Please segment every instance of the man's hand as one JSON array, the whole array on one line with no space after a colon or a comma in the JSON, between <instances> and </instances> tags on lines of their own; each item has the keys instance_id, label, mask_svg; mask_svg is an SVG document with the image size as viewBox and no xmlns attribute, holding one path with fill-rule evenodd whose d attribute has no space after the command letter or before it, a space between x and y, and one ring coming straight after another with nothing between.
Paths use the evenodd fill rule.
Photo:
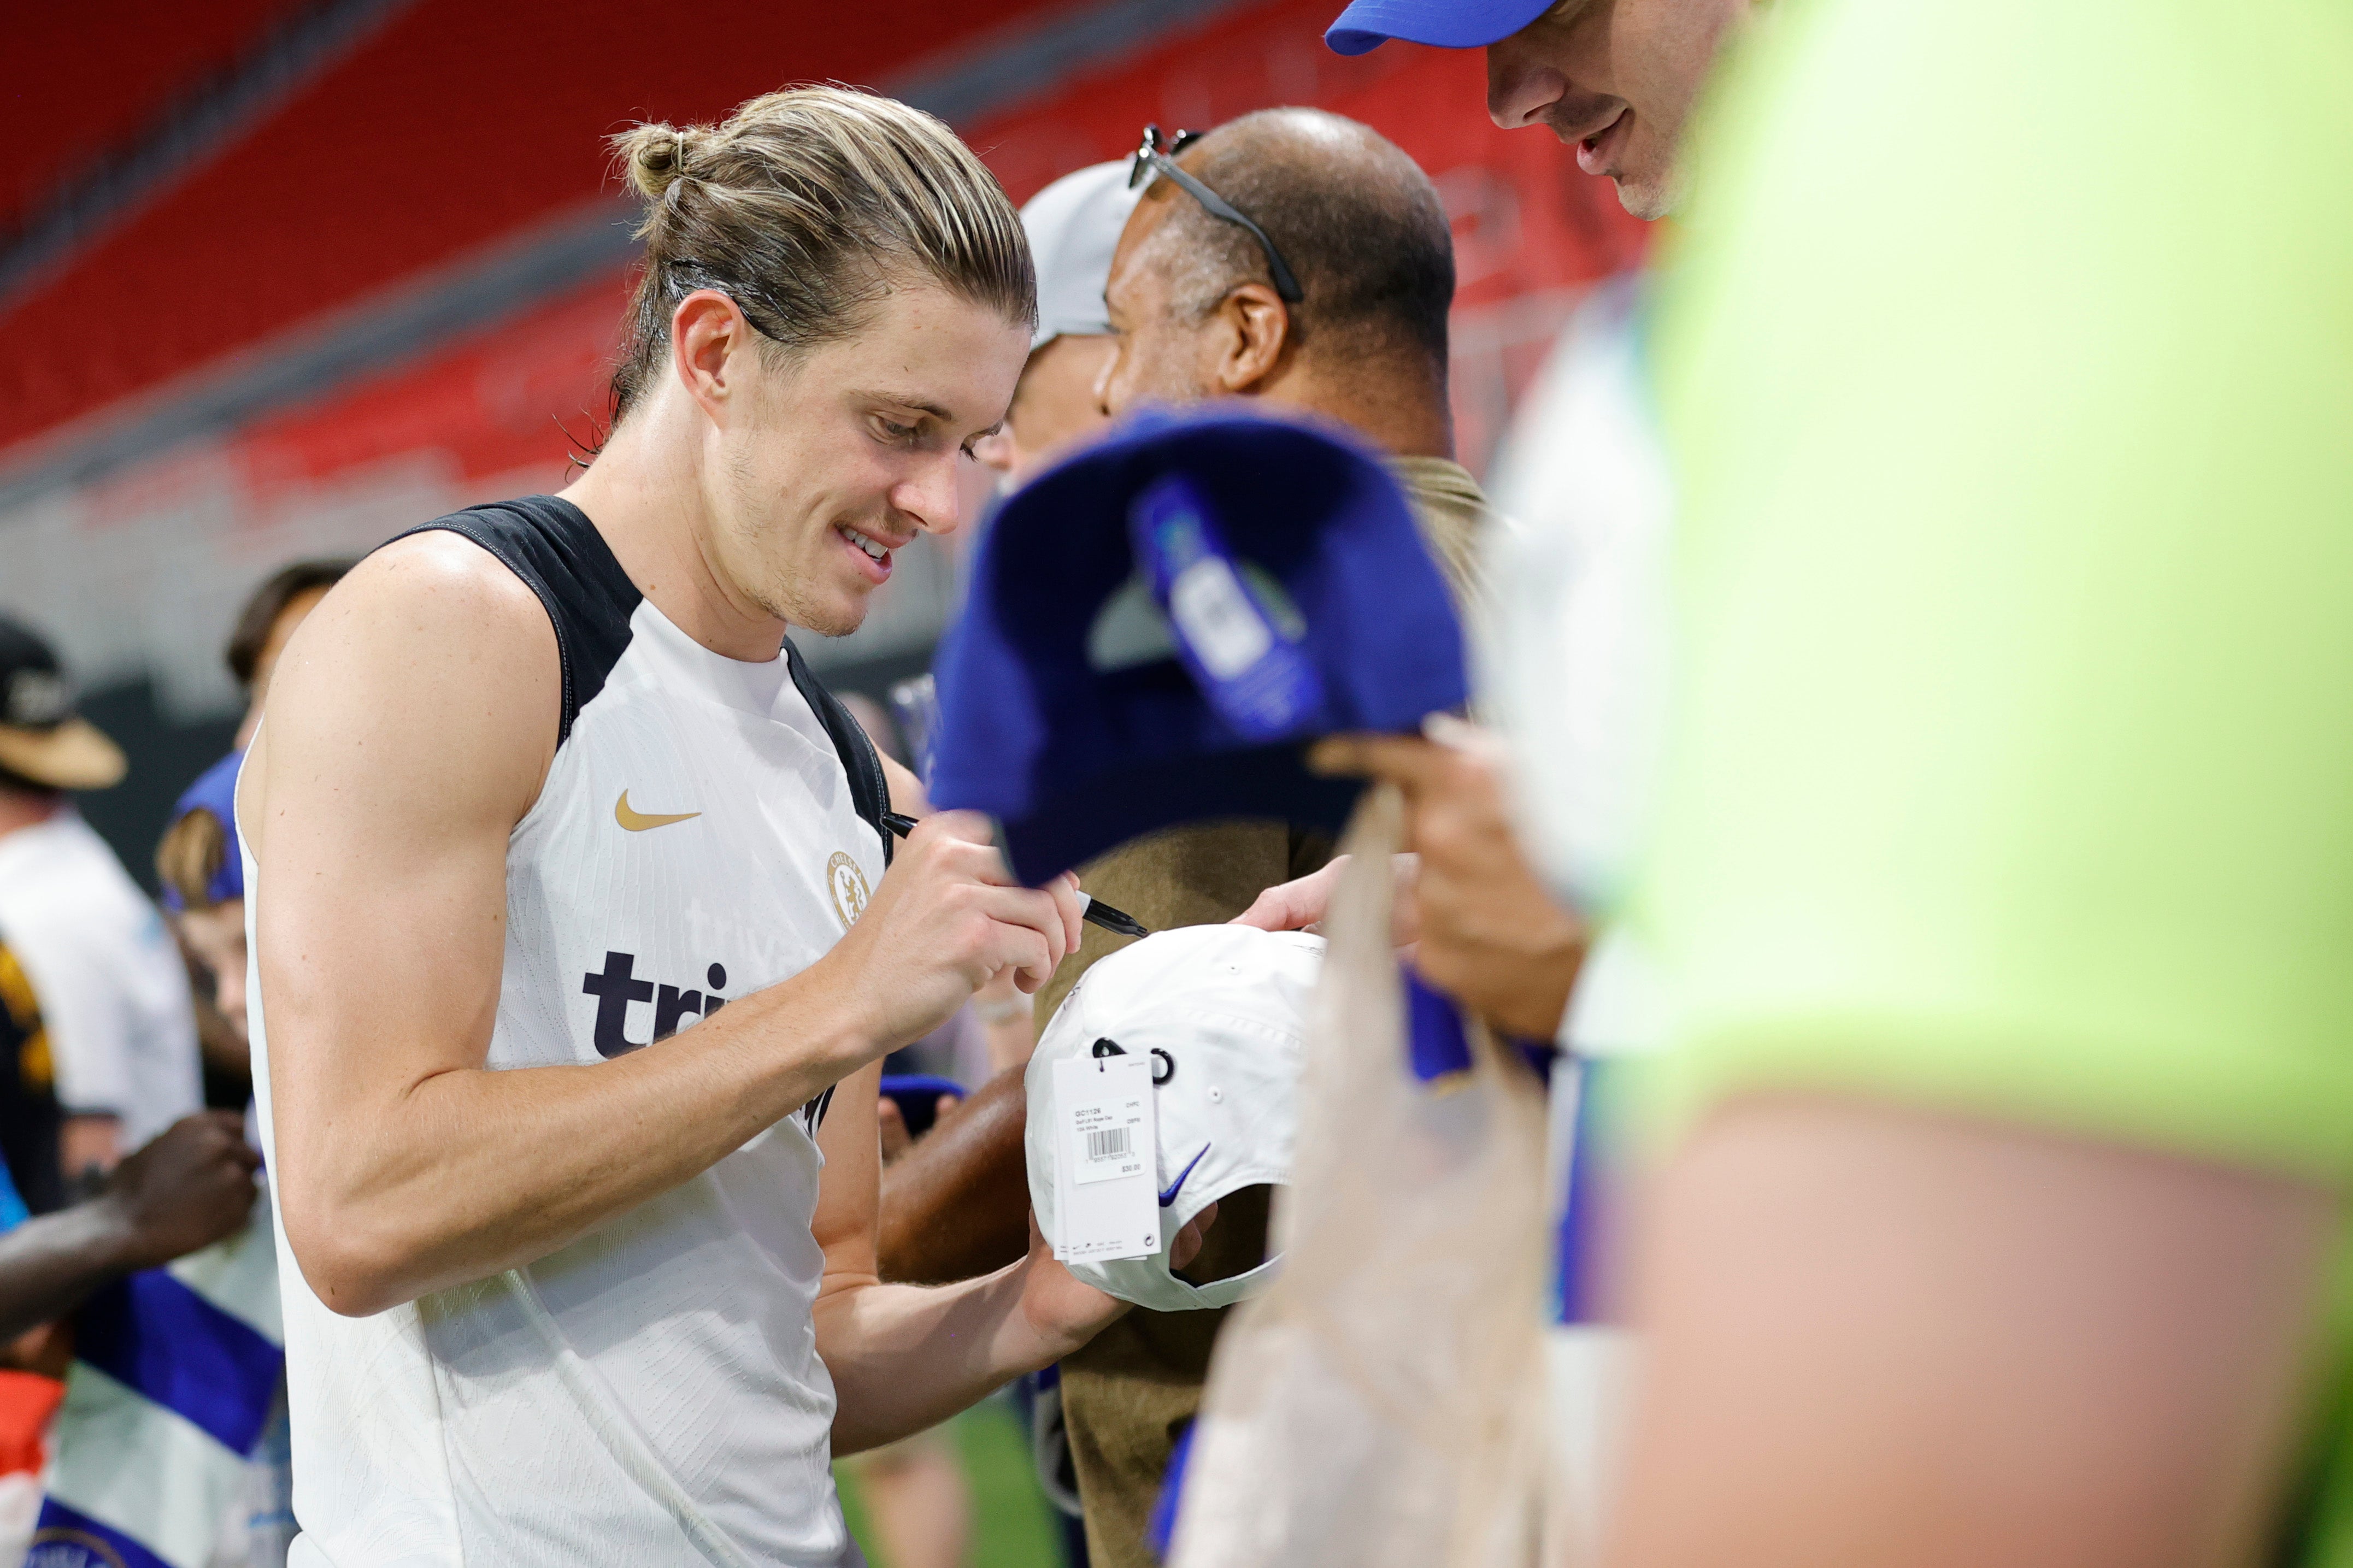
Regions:
<instances>
[{"instance_id":1,"label":"man's hand","mask_svg":"<svg viewBox=\"0 0 2353 1568\"><path fill-rule=\"evenodd\" d=\"M872 1038L893 1047L922 1037L943 1022L992 978L1009 970L1019 991L1031 994L1049 979L1061 957L1080 944L1081 914L1075 877L1065 873L1039 890L1018 883L991 839L987 820L976 812L942 812L924 818L902 844L863 914L819 965L843 976L846 994L860 998Z\"/></svg>"},{"instance_id":2,"label":"man's hand","mask_svg":"<svg viewBox=\"0 0 2353 1568\"><path fill-rule=\"evenodd\" d=\"M1342 872L1353 857L1340 854L1313 874L1263 889L1249 909L1229 922L1272 931L1313 929L1324 919ZM1412 950L1419 936L1419 912L1414 895L1419 871L1419 856L1406 852L1393 857L1396 889L1392 905L1391 945L1402 950Z\"/></svg>"},{"instance_id":3,"label":"man's hand","mask_svg":"<svg viewBox=\"0 0 2353 1568\"><path fill-rule=\"evenodd\" d=\"M1341 736L1320 742L1309 755L1318 772L1364 776L1398 784L1407 803L1408 846L1420 856L1413 899L1419 912L1419 943L1413 964L1425 978L1505 1032L1526 1038L1550 1039L1556 1034L1590 938L1583 922L1553 900L1529 866L1512 830L1504 797L1500 748L1469 725L1455 725L1461 743L1386 735Z\"/></svg>"},{"instance_id":4,"label":"man's hand","mask_svg":"<svg viewBox=\"0 0 2353 1568\"><path fill-rule=\"evenodd\" d=\"M254 1175L260 1159L244 1140L241 1120L227 1111L204 1111L184 1118L116 1167L97 1202L122 1236L121 1261L130 1269L157 1267L235 1233L248 1221L256 1193Z\"/></svg>"},{"instance_id":5,"label":"man's hand","mask_svg":"<svg viewBox=\"0 0 2353 1568\"><path fill-rule=\"evenodd\" d=\"M1021 1297L1021 1311L1033 1331L1043 1341L1076 1350L1132 1309L1131 1304L1079 1279L1054 1258L1031 1214L1030 1244ZM1183 1269L1198 1255L1217 1215L1218 1205L1212 1202L1181 1230L1170 1245L1170 1271Z\"/></svg>"}]
</instances>

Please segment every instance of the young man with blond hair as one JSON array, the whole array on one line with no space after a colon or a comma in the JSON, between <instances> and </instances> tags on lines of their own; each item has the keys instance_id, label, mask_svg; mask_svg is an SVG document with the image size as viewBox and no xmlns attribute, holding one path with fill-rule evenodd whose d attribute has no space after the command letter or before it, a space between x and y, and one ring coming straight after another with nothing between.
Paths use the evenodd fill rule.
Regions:
<instances>
[{"instance_id":1,"label":"young man with blond hair","mask_svg":"<svg viewBox=\"0 0 2353 1568\"><path fill-rule=\"evenodd\" d=\"M932 1291L876 1282L877 1064L1007 970L1033 991L1077 940L1075 885L1017 886L975 816L934 816L888 856L883 812L923 809L913 777L877 758L786 640L786 626L847 633L916 535L956 529L959 465L1004 416L1032 330L1031 265L1011 207L980 163L940 123L887 99L809 88L758 99L715 129L642 125L617 140L647 209L645 272L630 311L610 439L570 489L442 518L384 547L335 588L287 649L240 787L259 981L250 1018L282 1236L301 1563L834 1563L851 1559L828 1459L921 1429L1079 1344L1122 1309L1037 1251L986 1279Z\"/></svg>"}]
</instances>

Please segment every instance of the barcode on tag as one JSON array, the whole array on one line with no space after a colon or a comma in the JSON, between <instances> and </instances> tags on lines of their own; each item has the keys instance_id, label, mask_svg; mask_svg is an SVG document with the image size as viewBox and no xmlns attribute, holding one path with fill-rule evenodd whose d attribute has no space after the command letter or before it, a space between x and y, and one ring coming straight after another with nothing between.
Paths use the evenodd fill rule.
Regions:
<instances>
[{"instance_id":1,"label":"barcode on tag","mask_svg":"<svg viewBox=\"0 0 2353 1568\"><path fill-rule=\"evenodd\" d=\"M1067 1109L1066 1158L1071 1181L1083 1185L1141 1174L1150 1177L1146 1166L1150 1141L1143 1125L1149 1111L1150 1083L1147 1069L1141 1092L1090 1099ZM1088 1091L1101 1095L1100 1075L1095 1082L1087 1084Z\"/></svg>"}]
</instances>

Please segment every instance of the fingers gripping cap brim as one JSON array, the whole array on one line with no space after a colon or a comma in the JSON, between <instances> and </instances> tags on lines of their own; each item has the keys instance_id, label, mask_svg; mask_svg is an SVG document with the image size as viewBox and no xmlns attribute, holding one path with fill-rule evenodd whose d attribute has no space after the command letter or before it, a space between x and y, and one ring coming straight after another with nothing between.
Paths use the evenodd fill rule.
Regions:
<instances>
[{"instance_id":1,"label":"fingers gripping cap brim","mask_svg":"<svg viewBox=\"0 0 2353 1568\"><path fill-rule=\"evenodd\" d=\"M1346 56L1362 55L1392 39L1449 48L1482 48L1511 36L1544 15L1554 0L1355 0L1335 21L1324 36L1333 51Z\"/></svg>"}]
</instances>

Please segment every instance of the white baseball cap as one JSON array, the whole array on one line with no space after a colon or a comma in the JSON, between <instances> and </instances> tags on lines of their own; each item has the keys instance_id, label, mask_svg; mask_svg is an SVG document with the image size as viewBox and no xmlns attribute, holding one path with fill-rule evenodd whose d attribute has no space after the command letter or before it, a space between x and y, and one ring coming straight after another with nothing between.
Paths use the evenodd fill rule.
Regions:
<instances>
[{"instance_id":1,"label":"white baseball cap","mask_svg":"<svg viewBox=\"0 0 2353 1568\"><path fill-rule=\"evenodd\" d=\"M1307 1010L1324 961L1324 938L1302 932L1271 933L1243 926L1207 925L1165 930L1095 963L1058 1008L1035 1049L1026 1074L1028 1175L1039 1226L1050 1244L1056 1240L1056 1162L1063 1141L1053 1135L1053 1061L1092 1056L1102 1039L1153 1061L1162 1247L1148 1258L1082 1260L1068 1265L1074 1275L1123 1300L1160 1311L1223 1307L1268 1287L1280 1266L1279 1254L1240 1275L1196 1287L1170 1272L1168 1248L1183 1227L1211 1203L1248 1186L1291 1182Z\"/></svg>"},{"instance_id":2,"label":"white baseball cap","mask_svg":"<svg viewBox=\"0 0 2353 1568\"><path fill-rule=\"evenodd\" d=\"M1039 295L1039 321L1033 336L1032 353L1060 335L1103 335L1112 331L1103 299L1113 258L1121 233L1141 193L1128 188L1129 163L1124 160L1091 165L1058 179L1033 196L1019 214L1033 255Z\"/></svg>"}]
</instances>

